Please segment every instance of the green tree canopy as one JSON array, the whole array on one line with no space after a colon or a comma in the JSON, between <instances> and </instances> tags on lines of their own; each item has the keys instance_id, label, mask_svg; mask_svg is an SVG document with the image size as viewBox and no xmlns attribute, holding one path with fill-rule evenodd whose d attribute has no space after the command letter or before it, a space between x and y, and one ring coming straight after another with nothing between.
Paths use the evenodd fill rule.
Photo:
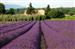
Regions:
<instances>
[{"instance_id":1,"label":"green tree canopy","mask_svg":"<svg viewBox=\"0 0 75 49\"><path fill-rule=\"evenodd\" d=\"M54 18L61 18L65 17L64 13L62 11L56 10L51 10L47 15L47 17Z\"/></svg>"},{"instance_id":2,"label":"green tree canopy","mask_svg":"<svg viewBox=\"0 0 75 49\"><path fill-rule=\"evenodd\" d=\"M5 5L2 3L0 3L0 14L4 14L5 12Z\"/></svg>"},{"instance_id":3,"label":"green tree canopy","mask_svg":"<svg viewBox=\"0 0 75 49\"><path fill-rule=\"evenodd\" d=\"M27 12L25 13L30 14L34 14L35 12L35 8L32 7L32 3L30 3L28 9L27 7Z\"/></svg>"},{"instance_id":4,"label":"green tree canopy","mask_svg":"<svg viewBox=\"0 0 75 49\"><path fill-rule=\"evenodd\" d=\"M12 8L10 8L7 13L10 14L15 14L15 10Z\"/></svg>"},{"instance_id":5,"label":"green tree canopy","mask_svg":"<svg viewBox=\"0 0 75 49\"><path fill-rule=\"evenodd\" d=\"M71 9L68 13L70 16L75 15L75 10Z\"/></svg>"},{"instance_id":6,"label":"green tree canopy","mask_svg":"<svg viewBox=\"0 0 75 49\"><path fill-rule=\"evenodd\" d=\"M47 7L45 11L45 15L49 14L48 13L51 9L50 10L50 5L47 5Z\"/></svg>"}]
</instances>

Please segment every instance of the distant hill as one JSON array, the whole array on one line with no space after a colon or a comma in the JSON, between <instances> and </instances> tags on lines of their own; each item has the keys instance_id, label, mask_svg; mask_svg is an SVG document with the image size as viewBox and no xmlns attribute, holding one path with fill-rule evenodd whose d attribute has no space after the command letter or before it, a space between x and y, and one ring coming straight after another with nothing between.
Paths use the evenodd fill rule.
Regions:
<instances>
[{"instance_id":1,"label":"distant hill","mask_svg":"<svg viewBox=\"0 0 75 49\"><path fill-rule=\"evenodd\" d=\"M15 8L25 8L23 6L17 5L10 4L9 6L9 4L5 4L5 8L8 9L13 8L17 9Z\"/></svg>"}]
</instances>

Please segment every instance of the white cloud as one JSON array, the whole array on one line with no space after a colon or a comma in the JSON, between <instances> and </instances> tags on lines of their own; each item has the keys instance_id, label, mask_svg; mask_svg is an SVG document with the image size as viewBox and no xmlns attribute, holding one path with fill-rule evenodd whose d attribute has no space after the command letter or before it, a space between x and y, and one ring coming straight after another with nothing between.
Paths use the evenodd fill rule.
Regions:
<instances>
[{"instance_id":1,"label":"white cloud","mask_svg":"<svg viewBox=\"0 0 75 49\"><path fill-rule=\"evenodd\" d=\"M73 0L0 0L2 3L7 4L14 4L18 5L25 6L27 7L30 2L32 2L34 7L46 7L48 3L49 4L50 4L51 7L74 7L75 5L75 1Z\"/></svg>"}]
</instances>

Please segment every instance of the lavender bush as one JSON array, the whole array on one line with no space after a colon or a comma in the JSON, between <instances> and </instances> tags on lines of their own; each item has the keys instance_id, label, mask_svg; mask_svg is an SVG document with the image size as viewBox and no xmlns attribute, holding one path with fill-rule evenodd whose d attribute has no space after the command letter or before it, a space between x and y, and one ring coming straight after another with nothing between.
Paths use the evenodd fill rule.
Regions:
<instances>
[{"instance_id":1,"label":"lavender bush","mask_svg":"<svg viewBox=\"0 0 75 49\"><path fill-rule=\"evenodd\" d=\"M38 22L25 34L24 34L16 39L14 40L10 43L3 47L2 49L40 49L40 39L41 35L39 29L39 23Z\"/></svg>"},{"instance_id":2,"label":"lavender bush","mask_svg":"<svg viewBox=\"0 0 75 49\"><path fill-rule=\"evenodd\" d=\"M45 24L44 22L41 22L41 27L46 41L46 44L47 46L46 47L47 49L73 49L75 47L75 38L71 36L64 35L63 32L57 32ZM52 24L53 22L50 24L49 25L54 25ZM69 33L68 30L67 33ZM54 27L52 26L52 27ZM56 22L55 22L56 23ZM60 26L60 25L59 25ZM61 26L62 27L62 26ZM69 26L68 26L69 27ZM65 29L65 28L64 28ZM71 32L70 33L71 33ZM72 34L71 34L72 35ZM75 35L75 34L74 35Z\"/></svg>"},{"instance_id":3,"label":"lavender bush","mask_svg":"<svg viewBox=\"0 0 75 49\"><path fill-rule=\"evenodd\" d=\"M8 32L0 35L0 47L1 47L9 42L19 36L23 34L29 30L35 23L35 21L33 21L33 22L21 28Z\"/></svg>"}]
</instances>

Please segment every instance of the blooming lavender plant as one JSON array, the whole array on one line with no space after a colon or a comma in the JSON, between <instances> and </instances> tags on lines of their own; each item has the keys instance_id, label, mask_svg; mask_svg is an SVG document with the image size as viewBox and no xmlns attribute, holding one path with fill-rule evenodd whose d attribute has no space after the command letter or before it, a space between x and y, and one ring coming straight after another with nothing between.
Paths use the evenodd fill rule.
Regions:
<instances>
[{"instance_id":1,"label":"blooming lavender plant","mask_svg":"<svg viewBox=\"0 0 75 49\"><path fill-rule=\"evenodd\" d=\"M63 32L57 32L48 26L43 22L41 22L41 27L46 41L46 46L47 44L46 48L49 49L71 49L75 48L75 38L73 37L72 39L72 36L68 36L63 34ZM53 22L50 24L48 25L52 25ZM68 31L67 33L69 33ZM55 21L55 23L56 23L56 22ZM53 27L54 26L52 26L52 27ZM69 26L68 25L68 27L69 27ZM74 35L75 35L75 34L74 33Z\"/></svg>"},{"instance_id":2,"label":"blooming lavender plant","mask_svg":"<svg viewBox=\"0 0 75 49\"><path fill-rule=\"evenodd\" d=\"M37 22L27 33L22 35L8 44L1 49L40 49L40 39L41 35L39 29L39 22Z\"/></svg>"},{"instance_id":3,"label":"blooming lavender plant","mask_svg":"<svg viewBox=\"0 0 75 49\"><path fill-rule=\"evenodd\" d=\"M34 24L35 22L34 20L33 22L29 24L24 26L24 27L11 31L0 35L0 47L1 47L9 42L14 39L28 31Z\"/></svg>"},{"instance_id":4,"label":"blooming lavender plant","mask_svg":"<svg viewBox=\"0 0 75 49\"><path fill-rule=\"evenodd\" d=\"M24 23L20 23L13 25L9 26L0 30L0 35L2 33L3 35L3 33L11 31L19 28L23 27L31 22L22 22Z\"/></svg>"}]
</instances>

